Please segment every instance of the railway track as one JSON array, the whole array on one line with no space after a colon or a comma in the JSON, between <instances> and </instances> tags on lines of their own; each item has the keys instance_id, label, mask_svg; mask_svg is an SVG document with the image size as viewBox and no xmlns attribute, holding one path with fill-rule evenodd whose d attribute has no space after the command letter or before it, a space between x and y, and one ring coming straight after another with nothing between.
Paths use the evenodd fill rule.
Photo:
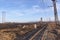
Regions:
<instances>
[{"instance_id":1,"label":"railway track","mask_svg":"<svg viewBox=\"0 0 60 40\"><path fill-rule=\"evenodd\" d=\"M35 29L34 30L30 32L25 35L24 34L23 40L41 40L42 37L45 30L47 26L48 25L43 25L41 28Z\"/></svg>"},{"instance_id":2,"label":"railway track","mask_svg":"<svg viewBox=\"0 0 60 40\"><path fill-rule=\"evenodd\" d=\"M41 40L42 37L46 28L46 26L44 26L41 30L37 31L29 40Z\"/></svg>"}]
</instances>

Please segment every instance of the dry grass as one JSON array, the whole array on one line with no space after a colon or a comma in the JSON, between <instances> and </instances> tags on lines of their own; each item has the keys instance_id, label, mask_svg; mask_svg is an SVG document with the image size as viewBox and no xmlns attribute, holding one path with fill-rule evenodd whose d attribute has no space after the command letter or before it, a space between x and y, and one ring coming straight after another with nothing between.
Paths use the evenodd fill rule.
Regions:
<instances>
[{"instance_id":1,"label":"dry grass","mask_svg":"<svg viewBox=\"0 0 60 40\"><path fill-rule=\"evenodd\" d=\"M14 32L4 32L4 31L16 31L16 33L18 33L19 35L23 35L28 32L33 30L34 28L33 26L35 26L33 24L27 25L27 27L23 28L22 26L19 25L16 26L16 25L13 24L9 24L9 25L6 24L6 25L5 24L3 25L4 28L6 26L10 27L10 26L15 28L5 28L5 29L0 29L0 40L14 40L16 38L16 34ZM58 37L58 40L60 36L59 37L55 34L54 33L51 33L53 30L56 30L58 32L58 35L60 34L60 29L58 30L58 29L56 29L56 26L54 22L51 23L48 23L48 26L45 32L44 33L42 40L45 40L46 39L47 40L48 39L48 40L55 40L56 37ZM41 25L40 24L37 24L38 26L37 28L40 28ZM2 26L1 23L0 26ZM47 38L47 39L46 38Z\"/></svg>"},{"instance_id":2,"label":"dry grass","mask_svg":"<svg viewBox=\"0 0 60 40\"><path fill-rule=\"evenodd\" d=\"M11 32L8 33L4 32L0 32L0 40L14 40L16 37L15 33Z\"/></svg>"}]
</instances>

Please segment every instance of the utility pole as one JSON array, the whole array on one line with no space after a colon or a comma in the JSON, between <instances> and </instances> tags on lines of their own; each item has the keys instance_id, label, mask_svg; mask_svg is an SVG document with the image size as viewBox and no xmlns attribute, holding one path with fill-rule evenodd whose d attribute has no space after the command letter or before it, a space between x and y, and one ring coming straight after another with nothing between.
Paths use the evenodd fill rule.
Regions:
<instances>
[{"instance_id":1,"label":"utility pole","mask_svg":"<svg viewBox=\"0 0 60 40\"><path fill-rule=\"evenodd\" d=\"M58 18L57 9L56 4L56 0L52 0L54 8L54 14L56 25L58 22Z\"/></svg>"},{"instance_id":2,"label":"utility pole","mask_svg":"<svg viewBox=\"0 0 60 40\"><path fill-rule=\"evenodd\" d=\"M2 23L5 23L6 12L4 11L2 11Z\"/></svg>"},{"instance_id":3,"label":"utility pole","mask_svg":"<svg viewBox=\"0 0 60 40\"><path fill-rule=\"evenodd\" d=\"M42 21L42 16L41 18L41 23Z\"/></svg>"}]
</instances>

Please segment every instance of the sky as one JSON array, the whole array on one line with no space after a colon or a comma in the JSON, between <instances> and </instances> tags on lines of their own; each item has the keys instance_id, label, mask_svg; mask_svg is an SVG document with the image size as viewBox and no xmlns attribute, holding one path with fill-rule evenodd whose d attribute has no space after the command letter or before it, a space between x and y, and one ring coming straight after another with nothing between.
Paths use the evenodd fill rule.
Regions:
<instances>
[{"instance_id":1,"label":"sky","mask_svg":"<svg viewBox=\"0 0 60 40\"><path fill-rule=\"evenodd\" d=\"M40 21L41 16L43 19L43 21L47 21L52 20L53 22L54 18L54 14L53 5L51 0L0 0L0 22L2 22L2 12L6 12L4 13L5 15L5 22L27 22L36 21ZM57 4L56 2L57 5L58 17L60 17L60 0L57 0ZM60 21L60 18L59 19Z\"/></svg>"}]
</instances>

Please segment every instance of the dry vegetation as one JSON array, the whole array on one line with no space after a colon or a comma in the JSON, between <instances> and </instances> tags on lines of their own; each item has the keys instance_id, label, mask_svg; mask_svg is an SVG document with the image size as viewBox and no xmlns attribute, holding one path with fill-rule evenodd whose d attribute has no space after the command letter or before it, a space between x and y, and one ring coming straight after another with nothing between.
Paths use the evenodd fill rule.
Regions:
<instances>
[{"instance_id":1,"label":"dry vegetation","mask_svg":"<svg viewBox=\"0 0 60 40\"><path fill-rule=\"evenodd\" d=\"M4 32L0 32L0 40L14 40L16 37L15 33L11 32L8 33Z\"/></svg>"},{"instance_id":2,"label":"dry vegetation","mask_svg":"<svg viewBox=\"0 0 60 40\"><path fill-rule=\"evenodd\" d=\"M0 40L14 40L16 37L16 33L23 36L24 34L28 32L33 30L34 29L33 25L34 27L34 24L20 24L22 25L19 24L9 23L7 24L0 24ZM23 28L24 25L27 26Z\"/></svg>"},{"instance_id":3,"label":"dry vegetation","mask_svg":"<svg viewBox=\"0 0 60 40\"><path fill-rule=\"evenodd\" d=\"M58 28L58 24L57 27L53 21L52 23L48 23L48 26L44 33L44 36L43 34L42 40L60 40L60 29L56 29ZM59 25L59 27L60 27L60 26Z\"/></svg>"},{"instance_id":4,"label":"dry vegetation","mask_svg":"<svg viewBox=\"0 0 60 40\"><path fill-rule=\"evenodd\" d=\"M1 27L0 28L0 40L14 40L16 37L16 33L20 34L18 35L23 35L28 32L33 30L34 29L33 25L34 27L34 24L20 24L22 25L18 24L19 25L15 24L0 24L0 26L3 26ZM57 28L54 22L50 23L48 23L48 26L44 33L43 38L42 36L42 40L48 40L46 39L51 40L57 40L55 39L59 40L60 38L60 29L57 29ZM38 29L41 25L39 22L37 25L37 27ZM23 28L22 26L24 26L25 25L27 26ZM57 32L57 33L56 34L56 32Z\"/></svg>"}]
</instances>

